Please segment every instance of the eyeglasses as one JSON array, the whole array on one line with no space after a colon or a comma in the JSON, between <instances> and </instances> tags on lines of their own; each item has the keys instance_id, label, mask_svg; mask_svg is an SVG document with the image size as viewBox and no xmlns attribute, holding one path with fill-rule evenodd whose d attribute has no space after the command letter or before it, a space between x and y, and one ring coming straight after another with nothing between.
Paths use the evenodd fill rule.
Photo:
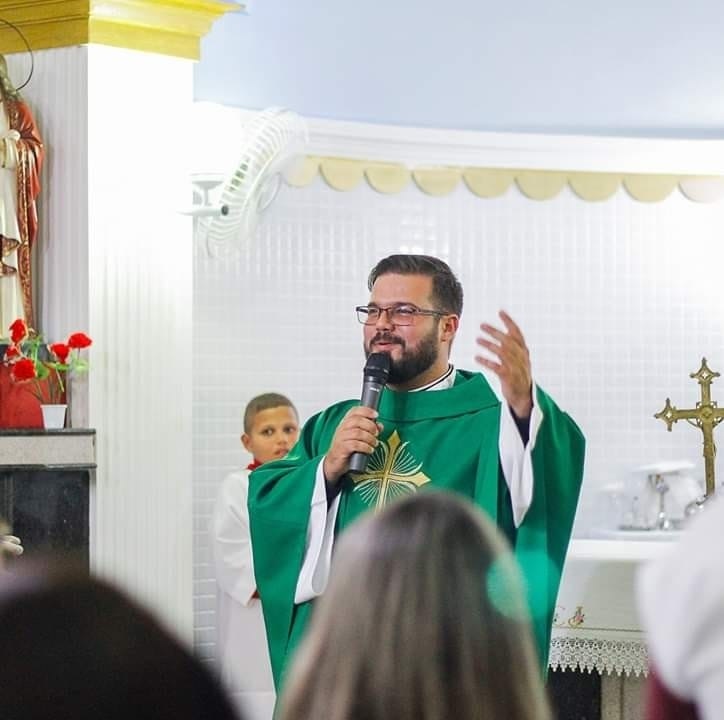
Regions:
<instances>
[{"instance_id":1,"label":"eyeglasses","mask_svg":"<svg viewBox=\"0 0 724 720\"><path fill-rule=\"evenodd\" d=\"M402 326L412 325L418 316L435 316L442 317L448 313L427 309L421 309L409 304L400 304L387 307L367 306L356 306L356 311L358 320L361 324L368 325L373 325L377 323L382 313L386 312L389 320L393 325Z\"/></svg>"}]
</instances>

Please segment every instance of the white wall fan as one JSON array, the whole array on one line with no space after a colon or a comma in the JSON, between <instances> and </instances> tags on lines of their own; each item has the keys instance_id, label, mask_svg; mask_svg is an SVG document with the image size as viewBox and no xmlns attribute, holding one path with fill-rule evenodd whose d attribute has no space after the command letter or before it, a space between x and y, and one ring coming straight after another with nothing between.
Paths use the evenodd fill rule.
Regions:
<instances>
[{"instance_id":1,"label":"white wall fan","mask_svg":"<svg viewBox=\"0 0 724 720\"><path fill-rule=\"evenodd\" d=\"M197 176L194 180L198 202L190 213L196 217L195 237L206 244L209 254L216 258L223 259L237 256L252 239L261 216L277 195L285 173L291 172L294 165L302 159L302 152L308 141L307 125L300 116L289 110L281 108L270 108L254 114L246 125L238 164L232 174L224 181L220 192L213 203L209 198L210 193L220 182L212 176Z\"/></svg>"}]
</instances>

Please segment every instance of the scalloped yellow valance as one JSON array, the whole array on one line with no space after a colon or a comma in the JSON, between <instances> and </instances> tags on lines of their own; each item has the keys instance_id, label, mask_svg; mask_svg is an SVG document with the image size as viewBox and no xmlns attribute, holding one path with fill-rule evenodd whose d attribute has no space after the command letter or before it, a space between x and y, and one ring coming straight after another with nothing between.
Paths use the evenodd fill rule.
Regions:
<instances>
[{"instance_id":1,"label":"scalloped yellow valance","mask_svg":"<svg viewBox=\"0 0 724 720\"><path fill-rule=\"evenodd\" d=\"M462 182L475 195L482 198L491 198L503 195L513 184L527 197L536 200L547 200L556 197L566 184L581 199L594 202L606 200L623 187L630 196L641 202L656 202L664 200L677 188L688 199L699 202L713 202L724 196L724 177L658 174L564 171L470 167L416 167L411 169L401 164L343 158L307 156L286 175L287 182L294 187L305 187L319 174L329 186L338 191L350 191L364 180L377 192L388 194L398 193L412 181L424 193L434 196L448 195Z\"/></svg>"}]
</instances>

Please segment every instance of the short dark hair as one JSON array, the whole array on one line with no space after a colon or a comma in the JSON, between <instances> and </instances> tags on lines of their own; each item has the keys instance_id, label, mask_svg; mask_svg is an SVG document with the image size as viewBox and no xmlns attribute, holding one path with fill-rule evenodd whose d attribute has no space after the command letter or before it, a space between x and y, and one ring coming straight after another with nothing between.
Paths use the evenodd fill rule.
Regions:
<instances>
[{"instance_id":1,"label":"short dark hair","mask_svg":"<svg viewBox=\"0 0 724 720\"><path fill-rule=\"evenodd\" d=\"M279 393L270 392L258 395L251 399L247 404L244 413L244 433L250 433L256 416L259 412L278 407L290 407L298 418L297 410L289 398Z\"/></svg>"},{"instance_id":2,"label":"short dark hair","mask_svg":"<svg viewBox=\"0 0 724 720\"><path fill-rule=\"evenodd\" d=\"M432 278L432 289L433 301L437 307L435 309L460 316L463 308L463 287L447 263L433 256L414 254L393 254L379 261L370 272L368 279L368 289L371 291L376 280L383 275L389 274L412 275L423 275Z\"/></svg>"}]
</instances>

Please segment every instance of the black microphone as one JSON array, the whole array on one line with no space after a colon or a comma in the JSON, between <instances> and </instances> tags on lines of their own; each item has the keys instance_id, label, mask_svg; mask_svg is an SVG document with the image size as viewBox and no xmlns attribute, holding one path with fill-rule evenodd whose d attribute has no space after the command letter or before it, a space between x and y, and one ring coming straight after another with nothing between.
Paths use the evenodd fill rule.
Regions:
<instances>
[{"instance_id":1,"label":"black microphone","mask_svg":"<svg viewBox=\"0 0 724 720\"><path fill-rule=\"evenodd\" d=\"M373 353L368 356L363 372L363 381L360 405L377 410L379 404L381 393L387 382L390 370L390 356L386 353ZM370 455L362 452L355 452L350 456L349 471L354 472L364 472Z\"/></svg>"}]
</instances>

